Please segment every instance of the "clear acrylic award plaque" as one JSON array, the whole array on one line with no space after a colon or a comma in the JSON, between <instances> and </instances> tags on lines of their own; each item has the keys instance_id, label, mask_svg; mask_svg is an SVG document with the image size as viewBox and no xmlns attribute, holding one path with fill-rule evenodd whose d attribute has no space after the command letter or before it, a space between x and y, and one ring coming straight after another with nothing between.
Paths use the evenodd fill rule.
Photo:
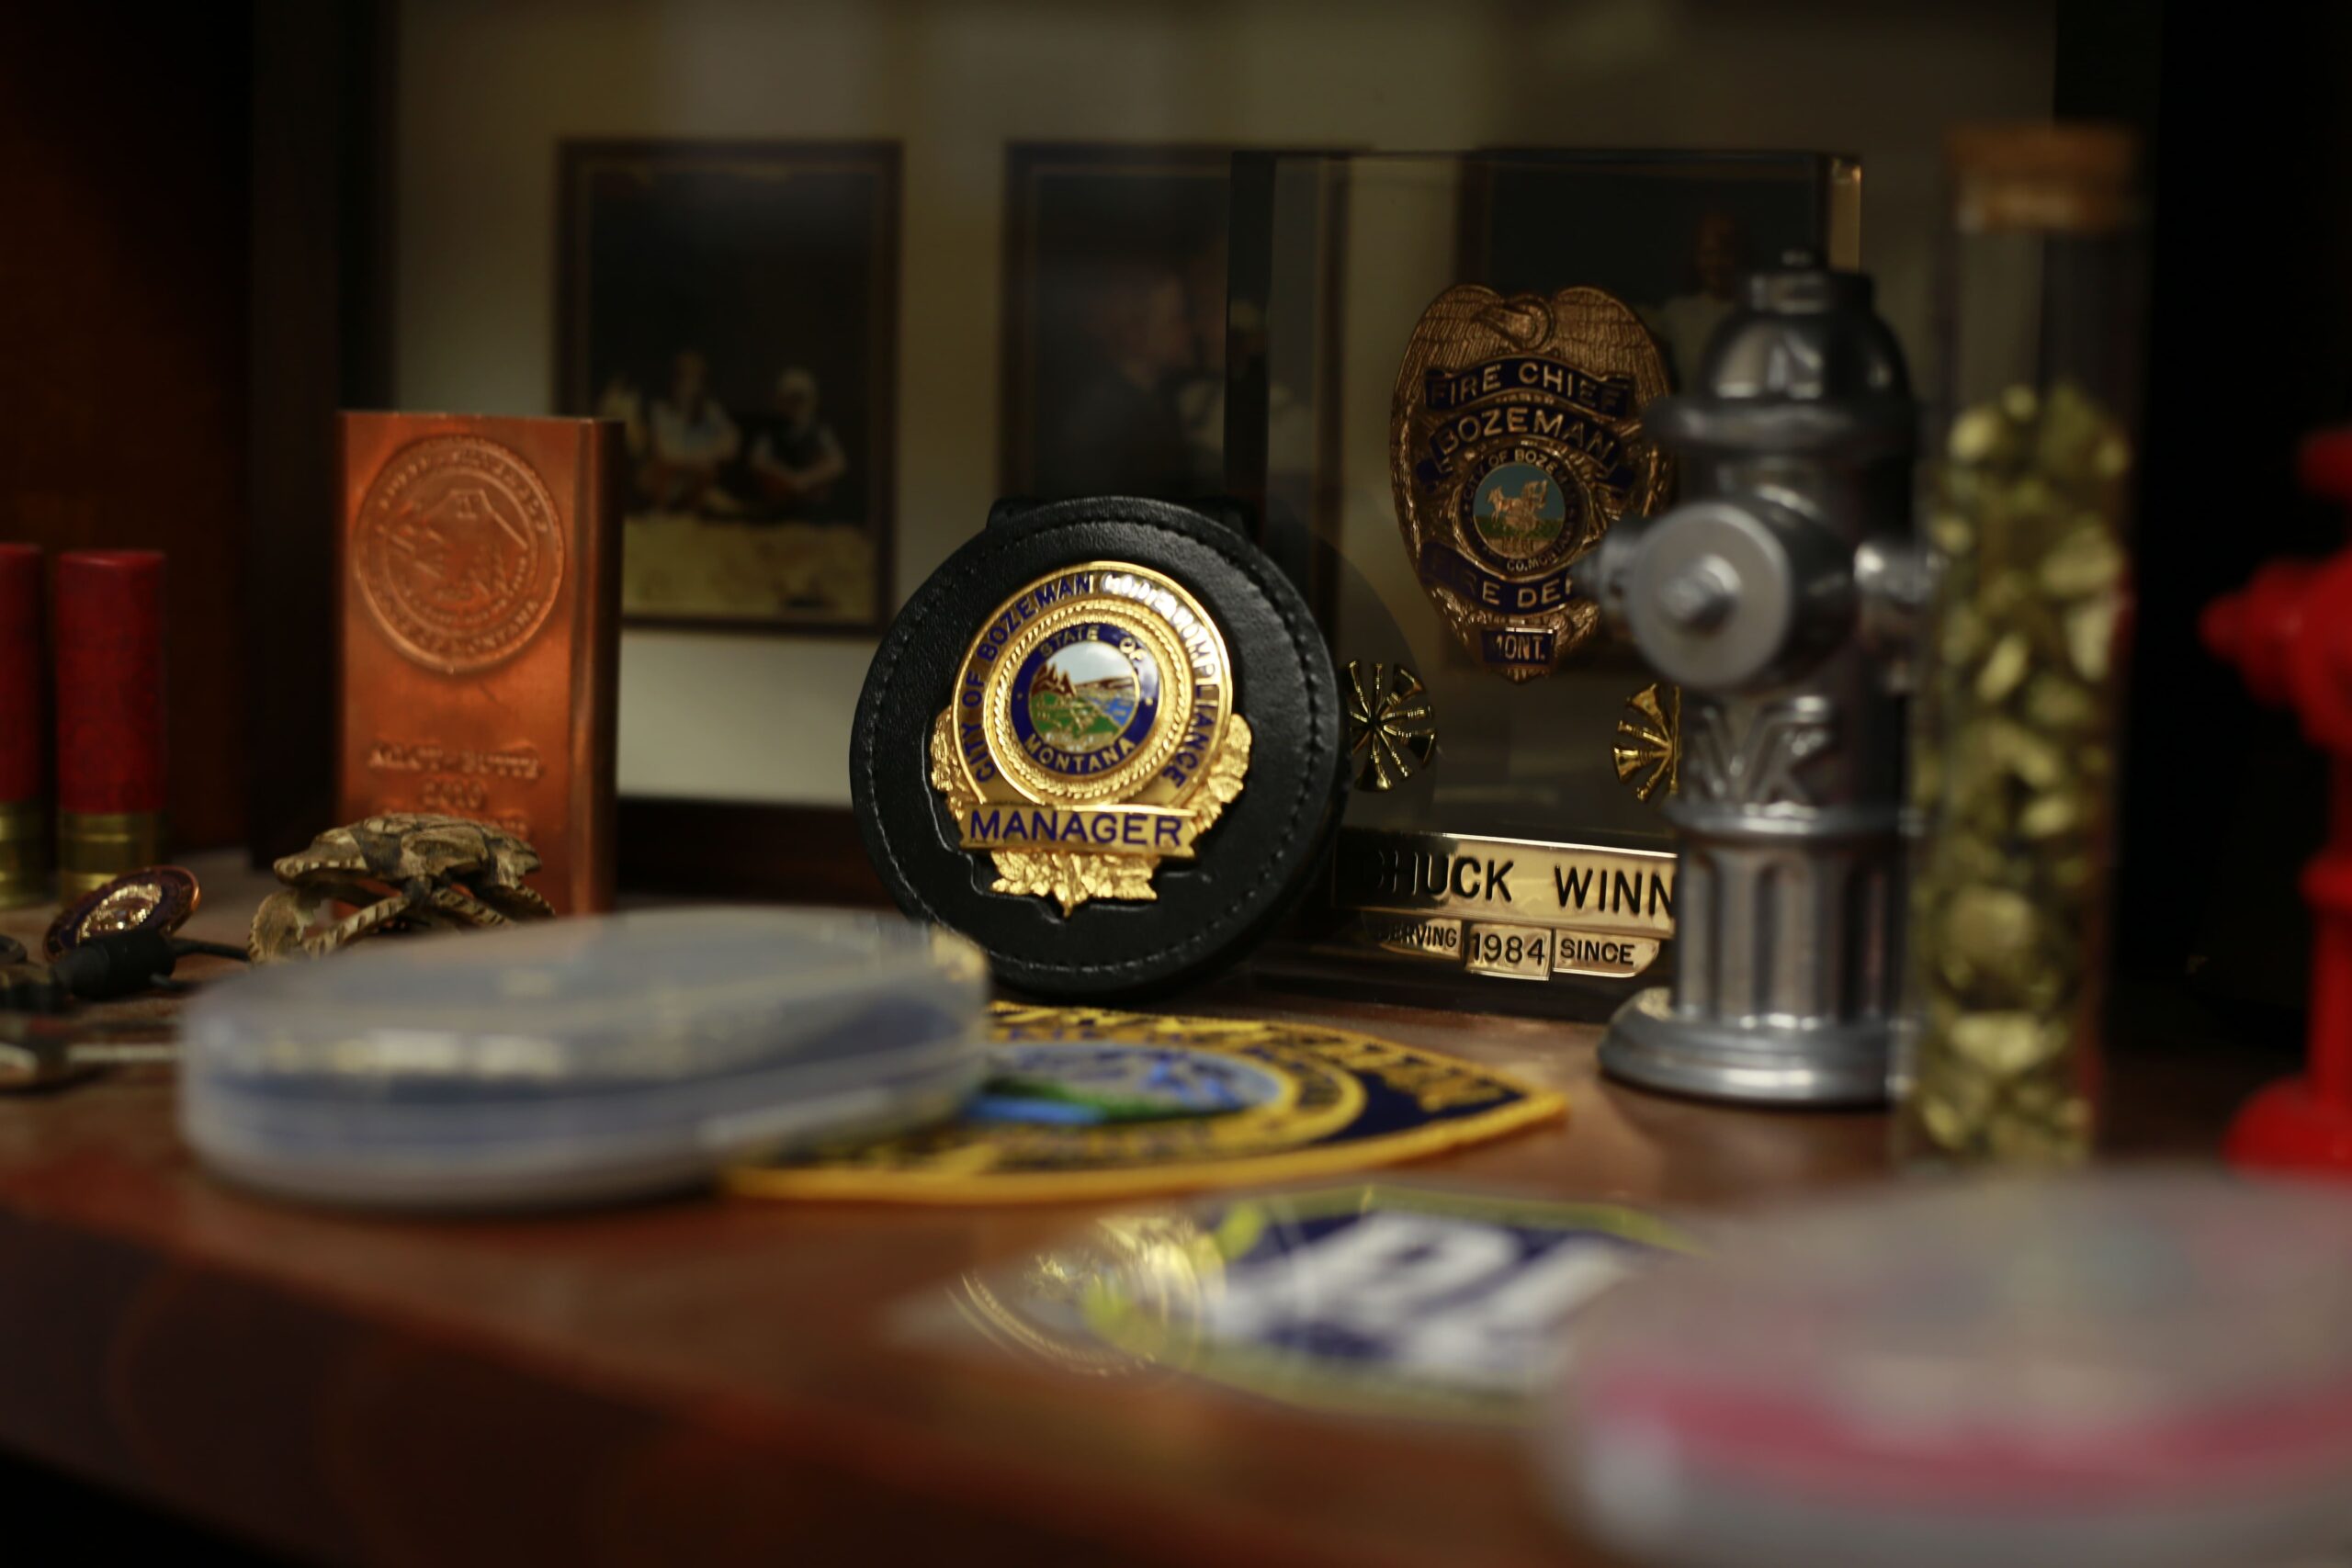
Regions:
<instances>
[{"instance_id":1,"label":"clear acrylic award plaque","mask_svg":"<svg viewBox=\"0 0 2352 1568\"><path fill-rule=\"evenodd\" d=\"M1821 153L1499 151L1445 155L1241 153L1234 165L1226 425L1227 485L1257 515L1261 541L1306 588L1338 666L1354 752L1354 787L1332 863L1295 933L1262 956L1261 969L1449 1005L1598 1014L1672 964L1674 845L1659 807L1677 786L1679 698L1610 634L1584 581L1589 555L1616 519L1660 511L1675 498L1673 463L1646 438L1643 411L1692 371L1747 272L1801 249L1851 266L1859 256L1859 164Z\"/></svg>"}]
</instances>

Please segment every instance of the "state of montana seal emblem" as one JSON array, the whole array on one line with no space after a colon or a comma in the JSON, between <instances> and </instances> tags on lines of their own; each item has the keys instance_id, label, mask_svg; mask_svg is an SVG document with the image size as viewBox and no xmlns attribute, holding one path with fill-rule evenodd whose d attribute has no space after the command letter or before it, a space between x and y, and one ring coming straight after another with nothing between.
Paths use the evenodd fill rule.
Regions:
<instances>
[{"instance_id":1,"label":"state of montana seal emblem","mask_svg":"<svg viewBox=\"0 0 2352 1568\"><path fill-rule=\"evenodd\" d=\"M1599 604L1577 591L1570 570L1620 516L1648 513L1666 498L1669 461L1643 434L1642 412L1669 387L1663 357L1635 312L1611 295L1589 287L1505 298L1483 287L1463 284L1440 294L1417 324L1400 368L1392 404L1391 473L1399 523L1419 579L1455 636L1487 667L1518 682L1555 671L1595 633Z\"/></svg>"},{"instance_id":2,"label":"state of montana seal emblem","mask_svg":"<svg viewBox=\"0 0 2352 1568\"><path fill-rule=\"evenodd\" d=\"M1051 897L1067 916L1090 899L1152 900L1152 875L1161 859L1193 859L1197 841L1244 787L1253 737L1237 709L1233 674L1223 632L1179 583L1155 571L1116 562L1093 562L1040 577L995 609L972 641L960 668L951 703L935 719L930 780L954 816L962 848L993 856L995 893Z\"/></svg>"}]
</instances>

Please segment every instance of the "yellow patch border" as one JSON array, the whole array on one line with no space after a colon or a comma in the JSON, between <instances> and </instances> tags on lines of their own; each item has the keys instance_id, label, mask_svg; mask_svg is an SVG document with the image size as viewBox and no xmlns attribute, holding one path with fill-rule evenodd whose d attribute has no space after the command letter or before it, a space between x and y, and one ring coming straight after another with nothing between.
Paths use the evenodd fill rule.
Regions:
<instances>
[{"instance_id":1,"label":"yellow patch border","mask_svg":"<svg viewBox=\"0 0 2352 1568\"><path fill-rule=\"evenodd\" d=\"M1139 1038L1151 1043L1228 1052L1306 1032L1319 1038L1410 1053L1417 1057L1471 1071L1518 1097L1507 1104L1435 1123L1340 1144L1141 1167L1006 1173L744 1165L728 1171L722 1179L726 1190L742 1196L796 1201L947 1205L1057 1203L1166 1195L1321 1179L1399 1164L1487 1141L1566 1116L1568 1103L1559 1092L1459 1057L1328 1026L1196 1016L1133 1014L1089 1009L1031 1008L999 1003L992 1011L991 1035L998 1042Z\"/></svg>"}]
</instances>

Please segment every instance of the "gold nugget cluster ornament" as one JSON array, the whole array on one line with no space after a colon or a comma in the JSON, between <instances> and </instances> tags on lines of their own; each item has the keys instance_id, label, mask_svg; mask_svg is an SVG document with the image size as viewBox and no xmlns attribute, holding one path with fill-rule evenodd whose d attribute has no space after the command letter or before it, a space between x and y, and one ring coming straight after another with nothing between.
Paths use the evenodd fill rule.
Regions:
<instances>
[{"instance_id":1,"label":"gold nugget cluster ornament","mask_svg":"<svg viewBox=\"0 0 2352 1568\"><path fill-rule=\"evenodd\" d=\"M1100 560L1051 573L1028 584L991 613L966 653L950 705L939 714L933 733L930 781L952 811L962 848L992 856L995 892L1052 898L1066 916L1091 899L1153 900L1153 874L1163 859L1193 859L1198 840L1245 787L1252 741L1251 728L1237 711L1234 676L1223 633L1198 601L1169 577L1136 566Z\"/></svg>"},{"instance_id":2,"label":"gold nugget cluster ornament","mask_svg":"<svg viewBox=\"0 0 2352 1568\"><path fill-rule=\"evenodd\" d=\"M1590 287L1505 298L1483 287L1461 284L1438 296L1417 324L1400 368L1392 401L1391 476L1399 524L1419 579L1453 632L1488 669L1520 682L1559 669L1600 627L1600 609L1571 570L1621 516L1648 513L1664 502L1670 480L1670 462L1644 433L1644 410L1669 389L1666 366L1657 344L1629 305Z\"/></svg>"},{"instance_id":3,"label":"gold nugget cluster ornament","mask_svg":"<svg viewBox=\"0 0 2352 1568\"><path fill-rule=\"evenodd\" d=\"M480 929L552 916L548 901L522 884L525 876L540 869L540 858L526 841L487 824L453 817L387 813L322 833L305 851L277 860L273 870L287 886L266 897L256 911L248 940L248 953L257 963L329 953L374 932L433 928ZM337 906L352 908L348 916L335 917Z\"/></svg>"},{"instance_id":4,"label":"gold nugget cluster ornament","mask_svg":"<svg viewBox=\"0 0 2352 1568\"><path fill-rule=\"evenodd\" d=\"M2091 1050L2101 958L2096 940L2107 891L2098 869L2108 843L2115 776L2115 662L2132 587L2123 536L2133 454L2125 424L2077 383L2063 380L2043 390L2022 383L1959 414L1950 434L1931 535L1940 556L1939 619L1913 750L1913 799L1930 832L1911 883L1919 1025L1905 1120L1923 1152L1971 1161L2068 1164L2088 1157L2093 1132Z\"/></svg>"}]
</instances>

